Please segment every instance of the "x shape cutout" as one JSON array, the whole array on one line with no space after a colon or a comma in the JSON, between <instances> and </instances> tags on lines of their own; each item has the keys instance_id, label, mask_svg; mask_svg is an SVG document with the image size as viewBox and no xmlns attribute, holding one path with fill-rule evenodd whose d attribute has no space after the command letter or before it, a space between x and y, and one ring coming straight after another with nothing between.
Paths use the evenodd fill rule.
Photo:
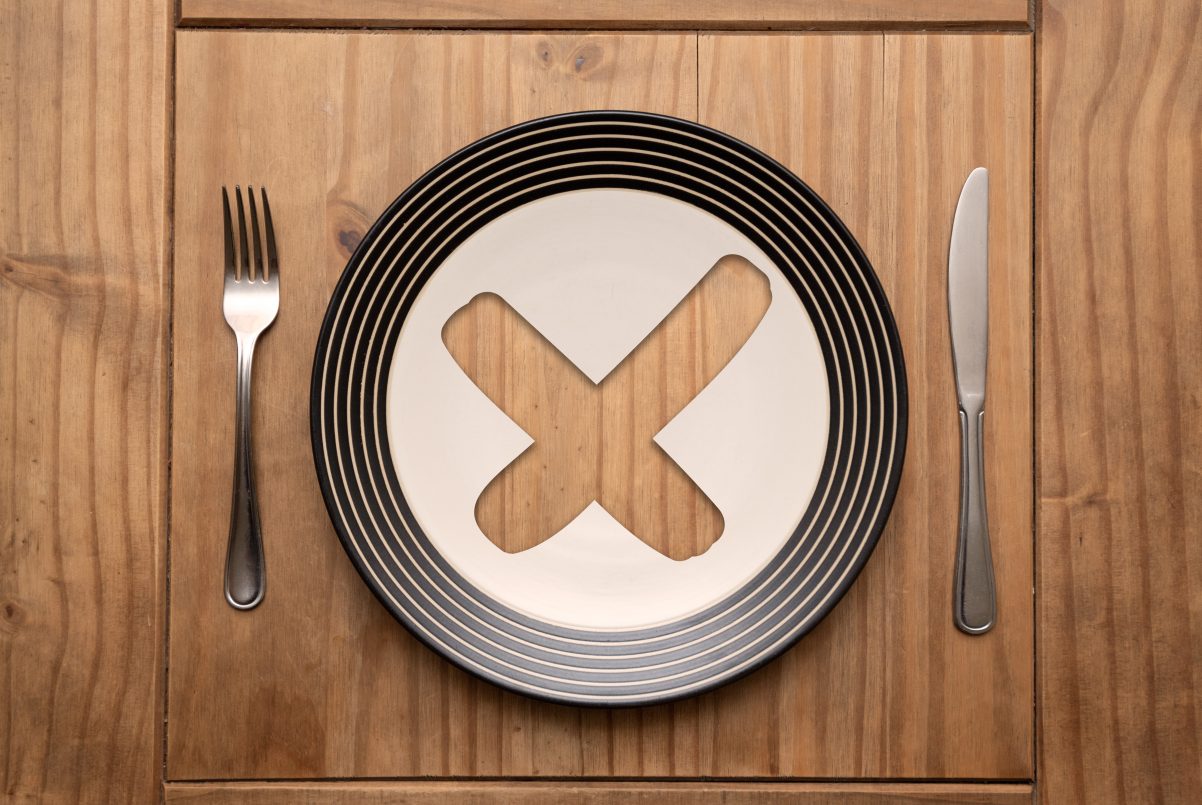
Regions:
<instances>
[{"instance_id":1,"label":"x shape cutout","mask_svg":"<svg viewBox=\"0 0 1202 805\"><path fill-rule=\"evenodd\" d=\"M497 294L479 294L447 320L441 335L449 353L478 388L534 439L534 443L506 467L481 491L474 513L483 533L502 550L518 553L552 537L595 500L643 542L676 561L702 554L722 535L725 520L715 505L654 441L654 437L720 373L753 333L768 309L772 297L767 277L743 257L729 255L720 259L664 320L600 383L596 385Z\"/></svg>"}]
</instances>

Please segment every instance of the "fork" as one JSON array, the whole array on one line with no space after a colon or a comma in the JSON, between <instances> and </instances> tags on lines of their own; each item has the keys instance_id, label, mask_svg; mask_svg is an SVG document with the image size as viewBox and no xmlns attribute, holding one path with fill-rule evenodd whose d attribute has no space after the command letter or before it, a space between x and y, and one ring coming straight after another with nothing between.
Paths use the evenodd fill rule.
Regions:
<instances>
[{"instance_id":1,"label":"fork","mask_svg":"<svg viewBox=\"0 0 1202 805\"><path fill-rule=\"evenodd\" d=\"M251 610L263 600L266 583L264 555L257 500L255 492L251 445L251 385L253 352L258 338L275 320L279 307L278 258L270 208L266 189L261 187L267 260L264 264L254 188L248 185L253 262L248 249L248 235L241 188L235 186L238 223L238 248L236 256L229 198L226 188L222 188L225 260L223 304L224 317L236 336L237 356L235 463L230 528L225 571L225 596L230 606L240 610Z\"/></svg>"}]
</instances>

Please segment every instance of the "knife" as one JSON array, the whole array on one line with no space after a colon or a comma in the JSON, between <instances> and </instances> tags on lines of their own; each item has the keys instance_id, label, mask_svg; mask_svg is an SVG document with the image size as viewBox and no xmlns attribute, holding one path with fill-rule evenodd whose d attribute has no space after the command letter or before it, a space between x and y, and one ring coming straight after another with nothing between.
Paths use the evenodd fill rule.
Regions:
<instances>
[{"instance_id":1,"label":"knife","mask_svg":"<svg viewBox=\"0 0 1202 805\"><path fill-rule=\"evenodd\" d=\"M987 522L984 481L983 428L986 381L988 326L988 170L979 166L970 173L962 188L953 222L948 263L948 308L961 431L960 509L954 583L953 619L959 630L971 635L983 634L993 627L996 617L994 576Z\"/></svg>"}]
</instances>

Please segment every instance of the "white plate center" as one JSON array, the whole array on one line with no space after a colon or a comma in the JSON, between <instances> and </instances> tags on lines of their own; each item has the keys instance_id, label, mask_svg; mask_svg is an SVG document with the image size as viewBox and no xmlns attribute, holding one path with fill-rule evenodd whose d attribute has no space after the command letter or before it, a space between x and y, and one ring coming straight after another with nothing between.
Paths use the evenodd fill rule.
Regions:
<instances>
[{"instance_id":1,"label":"white plate center","mask_svg":"<svg viewBox=\"0 0 1202 805\"><path fill-rule=\"evenodd\" d=\"M388 446L412 512L438 551L468 580L504 604L544 621L585 629L634 629L674 620L714 604L743 585L774 556L797 525L816 486L826 448L829 419L828 382L813 324L780 269L733 227L701 209L661 195L626 189L593 189L555 195L517 208L483 227L446 258L414 302L393 355L387 391ZM531 443L531 438L485 396L456 364L440 338L444 323L480 292L497 293L596 383L600 381L648 335L722 256L744 256L769 278L773 300L759 326L725 369L654 438L723 513L724 533L704 554L677 562L647 546L595 503L559 532L534 548L510 555L493 544L475 522L474 507L482 489Z\"/></svg>"}]
</instances>

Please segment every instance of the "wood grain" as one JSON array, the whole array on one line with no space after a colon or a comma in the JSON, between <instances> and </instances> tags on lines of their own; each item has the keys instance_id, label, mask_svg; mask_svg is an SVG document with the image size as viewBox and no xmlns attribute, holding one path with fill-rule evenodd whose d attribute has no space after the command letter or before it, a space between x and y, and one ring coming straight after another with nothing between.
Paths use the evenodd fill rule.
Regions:
<instances>
[{"instance_id":1,"label":"wood grain","mask_svg":"<svg viewBox=\"0 0 1202 805\"><path fill-rule=\"evenodd\" d=\"M782 783L751 784L729 783L538 783L508 782L273 784L167 784L166 802L193 805L370 805L562 805L569 802L575 805L815 805L931 805L1029 805L1033 799L1030 785L900 784L846 783L818 784Z\"/></svg>"},{"instance_id":2,"label":"wood grain","mask_svg":"<svg viewBox=\"0 0 1202 805\"><path fill-rule=\"evenodd\" d=\"M308 425L308 386L318 328L332 289L358 239L397 193L449 152L505 125L548 113L587 108L636 108L695 118L695 36L653 36L196 33L179 33L177 131L173 514L168 775L183 778L593 773L639 773L641 713L611 714L542 705L469 678L420 645L380 607L357 576L330 526L313 471ZM221 576L228 508L227 488L232 466L233 340L221 316L220 184L251 181L269 186L280 251L282 285L280 317L257 348L255 420L268 581L265 604L249 614L234 613L221 598ZM697 769L697 745L682 738L679 753L658 754L648 770ZM678 729L683 737L700 717L697 704L682 707ZM668 736L669 709L655 723L656 736Z\"/></svg>"},{"instance_id":3,"label":"wood grain","mask_svg":"<svg viewBox=\"0 0 1202 805\"><path fill-rule=\"evenodd\" d=\"M729 131L777 157L812 185L856 233L882 280L897 319L910 381L910 417L906 464L889 526L855 588L821 627L783 660L777 705L782 724L794 718L791 707L807 714L774 741L775 724L758 728L760 739L780 756L780 768L807 774L816 768L842 775L1027 778L1032 775L1032 591L1031 145L1031 39L1025 35L868 35L855 37L701 37L701 122ZM951 626L951 585L958 506L959 434L946 308L946 263L952 218L962 181L977 164L991 169L991 322L986 439L987 493L998 584L999 626L982 637L965 637Z\"/></svg>"},{"instance_id":4,"label":"wood grain","mask_svg":"<svg viewBox=\"0 0 1202 805\"><path fill-rule=\"evenodd\" d=\"M154 800L158 794L161 740L165 447L165 288L169 19L165 3L132 1L106 4L9 2L0 6L0 349L0 727L0 796L7 802L65 803Z\"/></svg>"},{"instance_id":5,"label":"wood grain","mask_svg":"<svg viewBox=\"0 0 1202 805\"><path fill-rule=\"evenodd\" d=\"M1030 176L1030 38L1025 36L914 36L702 37L679 35L329 35L187 31L178 35L174 456L168 776L173 780L268 776L888 776L1027 779L1031 776ZM792 161L863 237L896 299L920 383L912 399L912 450L895 525L845 603L785 658L713 694L659 708L599 711L545 705L476 682L420 646L377 605L353 571L329 526L312 471L306 417L310 364L321 314L342 266L369 223L401 189L448 151L502 125L550 112L607 107L646 109L695 118L699 93L707 121L732 130ZM997 273L994 316L1005 322L991 367L996 413L989 443L1002 611L999 629L985 638L963 638L950 621L958 433L941 291L950 216L964 169L976 158L995 164ZM286 281L280 319L259 347L257 428L263 512L269 579L267 601L249 616L231 611L220 597L226 518L230 461L233 348L220 314L218 187L236 180L289 189L272 195ZM895 204L910 217L891 229ZM699 55L703 85L694 84Z\"/></svg>"},{"instance_id":6,"label":"wood grain","mask_svg":"<svg viewBox=\"0 0 1202 805\"><path fill-rule=\"evenodd\" d=\"M722 371L759 325L771 301L768 277L744 258L730 254L718 261L674 309L597 385L496 294L481 294L451 316L441 332L447 349L480 390L534 439L534 443L488 483L476 503L475 518L487 537L508 553L529 549L555 535L595 501L644 543L678 562L702 554L724 533L722 512L654 441L654 437Z\"/></svg>"},{"instance_id":7,"label":"wood grain","mask_svg":"<svg viewBox=\"0 0 1202 805\"><path fill-rule=\"evenodd\" d=\"M1193 0L1092 4L1052 0L1044 3L1039 63L1038 187L1039 377L1039 709L1041 800L1047 803L1189 803L1202 801L1202 468L1202 363L1197 359L1202 330L1202 7Z\"/></svg>"},{"instance_id":8,"label":"wood grain","mask_svg":"<svg viewBox=\"0 0 1202 805\"><path fill-rule=\"evenodd\" d=\"M762 29L910 25L941 25L1026 28L1029 24L1029 0L592 0L586 3L567 0L343 0L337 4L319 0L180 0L180 22L187 25L227 24L256 24L316 26L343 25L348 26L510 28L729 28Z\"/></svg>"}]
</instances>

